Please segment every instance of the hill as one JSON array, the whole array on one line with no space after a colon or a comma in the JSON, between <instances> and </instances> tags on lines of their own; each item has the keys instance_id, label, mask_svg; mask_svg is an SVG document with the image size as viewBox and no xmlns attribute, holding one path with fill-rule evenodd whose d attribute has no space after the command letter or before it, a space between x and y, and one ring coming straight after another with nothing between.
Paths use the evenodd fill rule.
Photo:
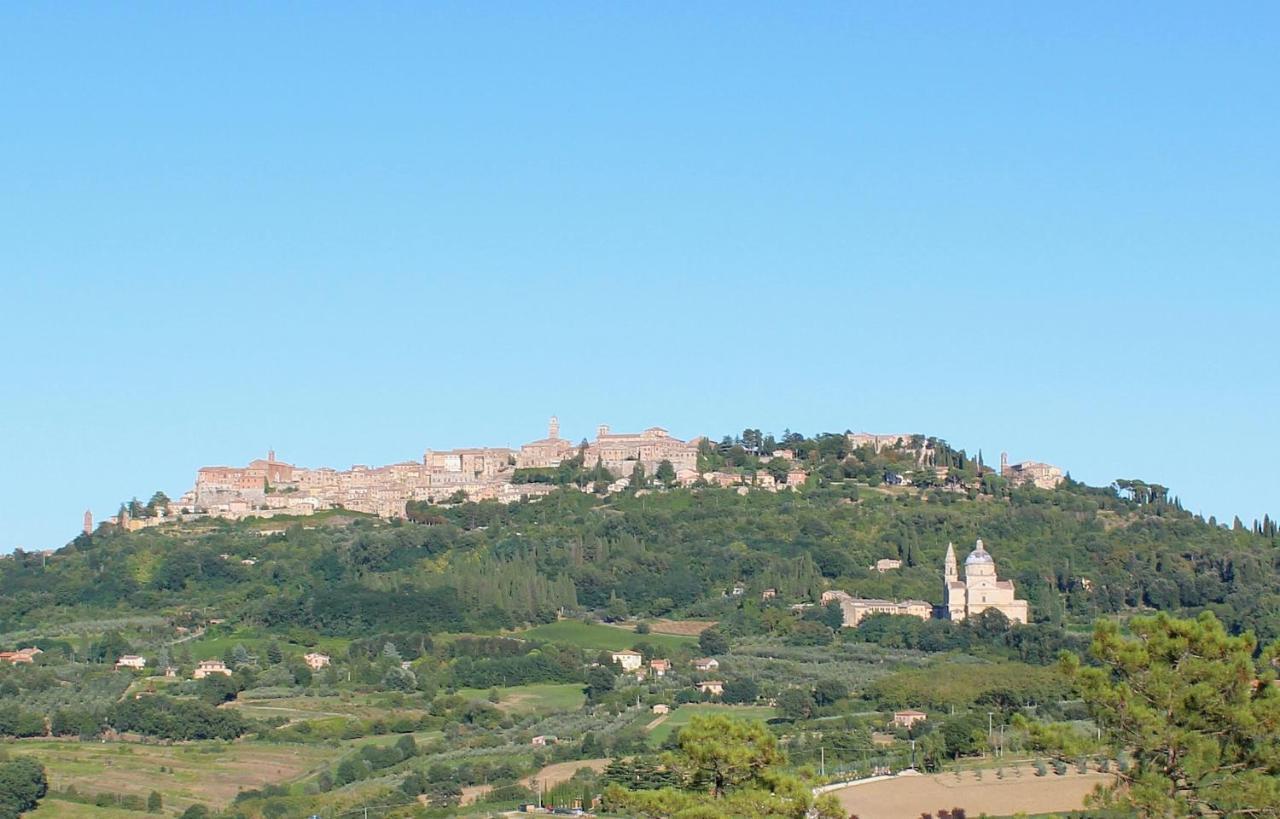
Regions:
<instances>
[{"instance_id":1,"label":"hill","mask_svg":"<svg viewBox=\"0 0 1280 819\"><path fill-rule=\"evenodd\" d=\"M127 532L106 525L49 556L20 554L0 562L0 649L39 647L32 664L0 665L0 736L47 765L52 790L43 811L90 802L110 808L145 804L154 790L170 813L202 803L248 817L338 812L363 804L456 806L465 791L489 812L530 796L523 782L548 766L627 759L556 785L548 799L567 806L614 783L663 782L664 772L648 755L678 742L680 731L702 712L768 720L797 775L855 776L914 763L930 771L973 764L990 752L1042 753L1037 726L1065 718L1091 737L1086 710L1054 663L1060 649L1083 654L1087 623L1157 608L1183 615L1211 609L1235 631L1254 630L1265 642L1280 634L1279 555L1273 525L1224 527L1189 514L1162 488L1134 480L1099 489L1066 479L1053 489L1010 485L958 452L943 450L951 475L938 482L906 451L844 448L834 436L790 443L810 476L802 488L776 492L656 483L599 495L573 479L535 502L412 504L404 521L337 512L293 520L194 521ZM1032 623L1014 626L985 614L963 623L876 614L847 629L820 595L835 588L863 597L942 601L943 556L949 541L964 549L978 537L1031 608ZM712 468L747 473L768 465L733 443L702 453ZM622 673L609 653L624 648L671 661L665 675ZM900 708L927 709L930 719L909 729L892 722ZM201 660L223 661L227 673L191 679ZM216 780L198 774L210 766L255 772ZM142 671L113 667L125 653L146 659ZM886 485L888 474L911 475L911 485ZM706 654L719 664L702 671L692 661ZM872 568L884 557L902 561L896 569ZM681 625L673 634L652 628L671 620Z\"/></svg>"},{"instance_id":2,"label":"hill","mask_svg":"<svg viewBox=\"0 0 1280 819\"><path fill-rule=\"evenodd\" d=\"M340 515L266 529L260 522L176 524L127 533L107 527L79 538L49 558L24 554L0 563L0 634L12 635L58 623L158 615L195 622L193 612L271 629L302 628L333 636L357 636L373 630L486 631L554 620L558 611L584 609L647 617L723 618L741 606L723 593L740 582L752 593L775 587L779 603L813 602L824 588L839 588L865 596L941 601L941 564L947 543L970 544L979 537L1030 604L1035 621L1064 624L1145 607L1183 613L1209 608L1234 629L1253 628L1264 638L1280 633L1276 535L1211 524L1183 511L1174 502L1125 499L1116 488L1091 488L1069 481L1057 489L1005 488L996 493L874 487L845 476L800 491L736 493L710 487L598 496L567 488L530 504L466 503L445 507L411 505L408 522ZM880 558L901 559L901 569L879 574L868 569Z\"/></svg>"}]
</instances>

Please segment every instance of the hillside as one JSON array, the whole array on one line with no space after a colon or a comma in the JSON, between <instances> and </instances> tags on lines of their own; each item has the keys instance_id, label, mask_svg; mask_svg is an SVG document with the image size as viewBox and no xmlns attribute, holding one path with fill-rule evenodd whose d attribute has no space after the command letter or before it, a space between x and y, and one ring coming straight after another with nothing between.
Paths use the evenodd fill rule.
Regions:
<instances>
[{"instance_id":1,"label":"hillside","mask_svg":"<svg viewBox=\"0 0 1280 819\"><path fill-rule=\"evenodd\" d=\"M944 450L949 480L932 480L907 452L850 451L821 438L792 444L810 476L801 489L675 488L652 481L642 489L598 494L565 469L555 490L535 502L410 504L407 520L386 520L341 510L295 519L168 523L130 532L105 525L49 556L21 555L0 562L0 649L40 648L30 664L0 664L0 737L48 766L51 790L42 812L141 811L154 794L173 815L202 804L244 817L302 816L370 805L432 805L445 815L478 798L482 815L530 797L530 784L556 773L548 804L568 805L609 791L607 786L658 787L669 777L653 752L678 746L682 732L706 715L763 720L786 749L786 770L810 782L865 775L884 768L967 769L996 751L1014 754L1010 770L1042 770L1043 727L1065 719L1083 732L1072 770L1104 776L1114 763L1093 737L1085 708L1055 664L1060 649L1085 655L1087 624L1156 608L1184 615L1210 609L1234 631L1253 630L1266 642L1280 634L1280 555L1272 525L1223 527L1188 514L1163 489L1132 480L1097 489L1067 479L1055 489L1011 486L960 453ZM842 629L840 605L822 606L822 592L940 604L946 544L966 554L978 538L1030 608L1032 623L1015 626L987 612L963 622L877 614ZM746 473L767 466L733 445L702 453L711 468ZM666 673L623 673L616 651L669 660ZM1026 781L1024 789L1052 793L1068 764L1057 761L1052 779ZM894 710L926 709L927 722L894 725ZM885 474L911 474L916 485L885 485ZM124 655L137 655L145 669L115 667ZM896 569L871 568L885 557L902 561ZM203 661L219 670L193 680Z\"/></svg>"},{"instance_id":2,"label":"hillside","mask_svg":"<svg viewBox=\"0 0 1280 819\"><path fill-rule=\"evenodd\" d=\"M0 635L22 632L55 623L139 615L177 617L196 610L238 622L271 627L302 627L333 635L357 635L372 628L438 631L499 628L553 619L559 609L607 609L647 617L724 617L741 602L722 596L734 583L743 582L756 598L765 587L778 589L777 603L813 602L828 587L866 596L941 601L941 563L948 541L965 550L979 537L1031 605L1034 621L1062 624L1145 607L1182 613L1210 608L1233 628L1252 628L1266 638L1280 633L1276 536L1211 525L1164 501L1144 503L1071 482L1056 490L1009 489L999 495L866 486L849 477L794 492L740 494L712 487L599 497L569 488L532 503L412 507L409 515L422 523L337 514L296 521L176 524L126 534L107 526L79 538L47 559L31 554L0 562ZM902 568L882 574L867 570L879 558L900 558Z\"/></svg>"}]
</instances>

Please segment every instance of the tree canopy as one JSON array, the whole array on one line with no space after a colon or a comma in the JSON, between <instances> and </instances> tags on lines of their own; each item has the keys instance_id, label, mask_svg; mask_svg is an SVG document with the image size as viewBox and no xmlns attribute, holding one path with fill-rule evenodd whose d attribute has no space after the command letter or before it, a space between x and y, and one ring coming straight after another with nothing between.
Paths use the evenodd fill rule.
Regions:
<instances>
[{"instance_id":1,"label":"tree canopy","mask_svg":"<svg viewBox=\"0 0 1280 819\"><path fill-rule=\"evenodd\" d=\"M1213 614L1207 612L1193 620L1175 619L1165 614L1131 619L1128 636L1111 620L1097 622L1090 651L1098 667L1085 666L1068 654L1063 660L1097 724L1114 745L1132 756L1133 766L1119 774L1120 782L1106 793L1103 800L1132 808L1145 817L1178 816L1280 816L1280 696L1274 664L1280 645L1272 645L1255 661L1256 639L1250 634L1230 636Z\"/></svg>"}]
</instances>

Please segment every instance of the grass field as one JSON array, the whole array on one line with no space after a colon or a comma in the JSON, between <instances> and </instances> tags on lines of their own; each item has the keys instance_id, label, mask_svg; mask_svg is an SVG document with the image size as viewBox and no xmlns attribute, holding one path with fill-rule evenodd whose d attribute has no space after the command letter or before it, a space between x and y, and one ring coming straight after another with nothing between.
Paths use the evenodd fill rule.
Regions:
<instances>
[{"instance_id":1,"label":"grass field","mask_svg":"<svg viewBox=\"0 0 1280 819\"><path fill-rule=\"evenodd\" d=\"M546 624L515 634L519 637L575 646L588 649L617 650L630 648L638 642L646 642L660 650L669 650L681 647L695 647L698 643L692 637L652 633L645 635L639 635L627 630L599 624L590 624L575 620L562 620L554 623Z\"/></svg>"},{"instance_id":2,"label":"grass field","mask_svg":"<svg viewBox=\"0 0 1280 819\"><path fill-rule=\"evenodd\" d=\"M302 655L311 651L318 651L334 657L345 657L351 640L345 638L321 637L315 646L309 647L291 643L281 635L271 635L252 628L241 628L228 634L216 632L178 645L187 647L194 660L221 658L238 644L243 645L250 654L264 656L268 643L277 642L286 655Z\"/></svg>"},{"instance_id":3,"label":"grass field","mask_svg":"<svg viewBox=\"0 0 1280 819\"><path fill-rule=\"evenodd\" d=\"M266 784L284 784L302 777L340 755L341 749L316 745L277 745L248 742L157 745L116 742L86 742L39 740L19 740L0 745L3 749L33 756L45 764L51 787L58 789L74 786L82 795L104 792L139 795L145 799L152 790L161 792L166 809L182 810L196 802L215 808L229 803L240 789L258 788ZM76 812L86 807L71 802L51 807L63 816L115 816L110 814Z\"/></svg>"},{"instance_id":4,"label":"grass field","mask_svg":"<svg viewBox=\"0 0 1280 819\"><path fill-rule=\"evenodd\" d=\"M423 707L397 707L389 704L385 696L340 695L321 697L306 697L302 696L265 699L239 699L228 706L238 709L247 716L256 718L275 717L284 717L292 721L307 719L332 718L383 718L399 716L419 716L425 712Z\"/></svg>"},{"instance_id":5,"label":"grass field","mask_svg":"<svg viewBox=\"0 0 1280 819\"><path fill-rule=\"evenodd\" d=\"M744 719L767 720L775 715L775 710L768 706L744 706L713 704L686 704L674 709L666 719L656 726L649 734L649 741L652 746L660 746L676 730L688 724L694 716L700 715L721 714Z\"/></svg>"},{"instance_id":6,"label":"grass field","mask_svg":"<svg viewBox=\"0 0 1280 819\"><path fill-rule=\"evenodd\" d=\"M573 710L580 708L585 700L583 685L578 683L565 684L534 684L497 688L500 698L498 707L513 713L525 713ZM457 691L459 695L472 699L487 699L489 690L485 689L464 688Z\"/></svg>"}]
</instances>

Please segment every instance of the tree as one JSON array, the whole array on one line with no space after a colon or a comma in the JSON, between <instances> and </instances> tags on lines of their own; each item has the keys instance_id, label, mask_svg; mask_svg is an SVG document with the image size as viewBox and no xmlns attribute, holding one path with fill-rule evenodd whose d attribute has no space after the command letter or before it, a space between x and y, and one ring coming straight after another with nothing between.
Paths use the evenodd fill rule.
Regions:
<instances>
[{"instance_id":1,"label":"tree","mask_svg":"<svg viewBox=\"0 0 1280 819\"><path fill-rule=\"evenodd\" d=\"M629 608L625 599L619 597L612 593L605 610L605 619L610 622L616 622L624 620L629 617Z\"/></svg>"},{"instance_id":2,"label":"tree","mask_svg":"<svg viewBox=\"0 0 1280 819\"><path fill-rule=\"evenodd\" d=\"M266 657L269 664L276 665L283 661L283 653L280 646L277 642L273 641L267 645L266 652Z\"/></svg>"},{"instance_id":3,"label":"tree","mask_svg":"<svg viewBox=\"0 0 1280 819\"><path fill-rule=\"evenodd\" d=\"M669 487L675 484L676 478L676 472L673 465L670 460L664 459L658 464L655 473L655 478L665 486Z\"/></svg>"},{"instance_id":4,"label":"tree","mask_svg":"<svg viewBox=\"0 0 1280 819\"><path fill-rule=\"evenodd\" d=\"M777 708L779 715L785 719L793 721L806 719L812 716L815 706L814 698L808 690L801 688L788 688L780 693L777 699Z\"/></svg>"},{"instance_id":5,"label":"tree","mask_svg":"<svg viewBox=\"0 0 1280 819\"><path fill-rule=\"evenodd\" d=\"M233 646L231 653L232 663L234 668L238 669L251 666L256 663L256 658L249 654L248 649L242 644L238 643Z\"/></svg>"},{"instance_id":6,"label":"tree","mask_svg":"<svg viewBox=\"0 0 1280 819\"><path fill-rule=\"evenodd\" d=\"M198 696L206 702L215 705L234 700L239 692L239 687L233 678L222 674L211 674L200 681L198 688Z\"/></svg>"},{"instance_id":7,"label":"tree","mask_svg":"<svg viewBox=\"0 0 1280 819\"><path fill-rule=\"evenodd\" d=\"M837 679L828 678L819 681L815 684L813 694L815 702L819 706L831 705L848 696L849 692L847 684Z\"/></svg>"},{"instance_id":8,"label":"tree","mask_svg":"<svg viewBox=\"0 0 1280 819\"><path fill-rule=\"evenodd\" d=\"M147 812L157 814L162 812L163 804L162 795L157 791L150 791L147 801Z\"/></svg>"},{"instance_id":9,"label":"tree","mask_svg":"<svg viewBox=\"0 0 1280 819\"><path fill-rule=\"evenodd\" d=\"M714 627L703 630L699 635L698 641L701 651L708 656L718 654L722 655L729 652L730 646L728 639L723 632Z\"/></svg>"},{"instance_id":10,"label":"tree","mask_svg":"<svg viewBox=\"0 0 1280 819\"><path fill-rule=\"evenodd\" d=\"M729 679L724 683L722 701L726 703L739 703L750 704L755 702L759 696L759 688L754 679L747 677Z\"/></svg>"},{"instance_id":11,"label":"tree","mask_svg":"<svg viewBox=\"0 0 1280 819\"><path fill-rule=\"evenodd\" d=\"M598 702L606 695L614 689L615 683L615 675L611 669L603 665L599 665L589 670L586 675L585 693L590 702Z\"/></svg>"},{"instance_id":12,"label":"tree","mask_svg":"<svg viewBox=\"0 0 1280 819\"><path fill-rule=\"evenodd\" d=\"M20 756L0 762L0 817L16 817L20 814L35 808L39 800L46 794L48 787L44 767L36 760L30 757Z\"/></svg>"},{"instance_id":13,"label":"tree","mask_svg":"<svg viewBox=\"0 0 1280 819\"><path fill-rule=\"evenodd\" d=\"M678 763L693 782L710 784L713 795L721 798L728 789L759 779L766 769L782 763L784 758L778 747L776 738L761 722L740 720L718 716L694 716L688 725L680 730L678 742L682 760Z\"/></svg>"},{"instance_id":14,"label":"tree","mask_svg":"<svg viewBox=\"0 0 1280 819\"><path fill-rule=\"evenodd\" d=\"M1280 696L1273 661L1280 657L1280 643L1273 643L1254 664L1256 641L1252 634L1231 637L1213 614L1206 611L1194 620L1175 619L1163 613L1150 617L1136 617L1128 623L1132 637L1123 635L1114 620L1097 621L1090 651L1101 667L1084 667L1075 656L1065 656L1063 663L1101 730L1116 749L1126 750L1134 763L1119 773L1120 783L1106 791L1104 801L1130 808L1142 816L1280 815Z\"/></svg>"},{"instance_id":15,"label":"tree","mask_svg":"<svg viewBox=\"0 0 1280 819\"><path fill-rule=\"evenodd\" d=\"M818 618L820 622L824 624L834 632L839 632L844 624L844 613L839 601L833 601L822 607L821 612Z\"/></svg>"},{"instance_id":16,"label":"tree","mask_svg":"<svg viewBox=\"0 0 1280 819\"><path fill-rule=\"evenodd\" d=\"M953 716L942 725L941 734L945 742L946 752L953 757L980 752L987 748L987 724L977 713Z\"/></svg>"},{"instance_id":17,"label":"tree","mask_svg":"<svg viewBox=\"0 0 1280 819\"><path fill-rule=\"evenodd\" d=\"M197 803L190 806L182 813L180 819L206 819L211 815L205 806Z\"/></svg>"}]
</instances>

